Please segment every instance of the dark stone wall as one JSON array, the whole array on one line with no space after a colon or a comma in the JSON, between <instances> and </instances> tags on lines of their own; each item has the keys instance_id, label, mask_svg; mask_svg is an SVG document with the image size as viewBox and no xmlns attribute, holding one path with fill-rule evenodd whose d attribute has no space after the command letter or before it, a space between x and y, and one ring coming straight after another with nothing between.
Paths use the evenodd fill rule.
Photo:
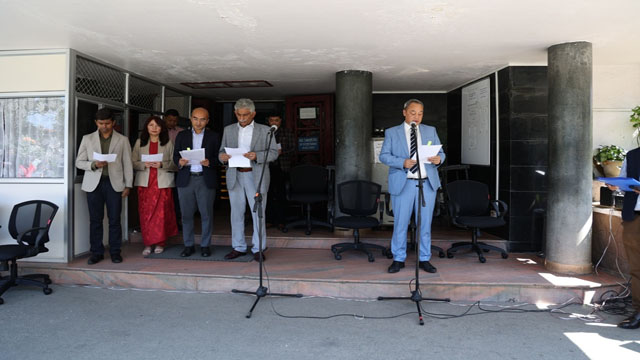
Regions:
<instances>
[{"instance_id":1,"label":"dark stone wall","mask_svg":"<svg viewBox=\"0 0 640 360\"><path fill-rule=\"evenodd\" d=\"M469 179L487 183L492 198L496 198L495 190L496 182L496 141L499 141L499 199L507 203L509 207L506 227L485 230L509 241L509 251L540 251L543 243L547 193L546 177L548 152L547 141L547 67L507 67L498 73L499 118L496 120L495 95L495 76L491 75L491 166L470 166ZM447 128L449 143L447 165L460 164L461 156L461 87L447 93L447 110L448 124ZM496 122L499 121L499 136L495 133ZM457 179L449 174L449 181Z\"/></svg>"},{"instance_id":2,"label":"dark stone wall","mask_svg":"<svg viewBox=\"0 0 640 360\"><path fill-rule=\"evenodd\" d=\"M546 67L526 67L509 67L499 71L500 137L500 199L509 204L508 225L508 235L510 251L540 251L543 246L545 216L547 207L547 179L548 149L547 98L548 92Z\"/></svg>"}]
</instances>

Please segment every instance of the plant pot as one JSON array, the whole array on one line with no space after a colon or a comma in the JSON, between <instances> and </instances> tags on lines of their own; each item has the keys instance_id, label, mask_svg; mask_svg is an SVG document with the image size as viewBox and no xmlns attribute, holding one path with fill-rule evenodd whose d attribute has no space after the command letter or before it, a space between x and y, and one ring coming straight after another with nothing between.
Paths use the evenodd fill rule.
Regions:
<instances>
[{"instance_id":1,"label":"plant pot","mask_svg":"<svg viewBox=\"0 0 640 360\"><path fill-rule=\"evenodd\" d=\"M606 177L617 177L620 175L621 167L623 163L622 161L606 161L602 163L603 170Z\"/></svg>"}]
</instances>

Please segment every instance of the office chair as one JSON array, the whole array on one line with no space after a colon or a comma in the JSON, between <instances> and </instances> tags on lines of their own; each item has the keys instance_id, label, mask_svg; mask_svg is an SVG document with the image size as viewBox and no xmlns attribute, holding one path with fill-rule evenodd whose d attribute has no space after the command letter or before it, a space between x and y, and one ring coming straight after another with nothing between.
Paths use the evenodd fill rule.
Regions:
<instances>
[{"instance_id":1,"label":"office chair","mask_svg":"<svg viewBox=\"0 0 640 360\"><path fill-rule=\"evenodd\" d=\"M502 258L505 259L509 256L506 251L498 247L486 244L477 240L479 230L485 228L499 227L506 224L504 216L508 210L507 204L500 200L490 201L490 197L488 187L486 184L470 180L459 180L447 184L447 190L449 210L453 224L459 227L471 230L472 241L454 243L447 251L447 257L452 258L455 252L462 249L470 249L478 254L479 261L483 263L487 262L482 252L487 252L493 250L501 253ZM495 216L491 216L490 210L495 211Z\"/></svg>"},{"instance_id":2,"label":"office chair","mask_svg":"<svg viewBox=\"0 0 640 360\"><path fill-rule=\"evenodd\" d=\"M12 286L21 285L29 285L41 287L45 295L51 294L53 290L47 286L52 282L47 274L33 274L18 276L17 260L36 256L40 253L49 252L44 244L49 241L48 233L53 219L59 207L51 202L41 200L31 200L14 205L9 222L9 234L17 241L18 245L0 245L0 261L5 272L10 261L10 276L0 278L0 296ZM0 298L0 304L4 304L4 300Z\"/></svg>"},{"instance_id":3,"label":"office chair","mask_svg":"<svg viewBox=\"0 0 640 360\"><path fill-rule=\"evenodd\" d=\"M333 198L333 187L328 170L323 167L315 165L300 165L291 169L290 174L290 180L287 186L287 200L294 202L298 202L303 205L305 216L301 219L291 223L287 223L282 231L287 232L289 228L303 225L306 227L305 234L310 236L312 225L324 226L333 231L333 225L328 222L319 220L311 217L311 205L316 203L327 202L328 209L332 208L330 202Z\"/></svg>"},{"instance_id":4,"label":"office chair","mask_svg":"<svg viewBox=\"0 0 640 360\"><path fill-rule=\"evenodd\" d=\"M334 225L343 228L353 229L354 242L336 244L331 246L331 250L336 260L342 259L341 253L348 250L358 250L367 254L369 263L375 260L369 249L380 249L385 256L387 249L383 246L365 243L360 243L359 229L370 228L378 226L380 222L377 217L371 216L377 213L379 205L379 199L381 191L381 186L373 182L362 180L355 180L342 183L338 185L338 203L340 211L348 215L338 217L334 219Z\"/></svg>"}]
</instances>

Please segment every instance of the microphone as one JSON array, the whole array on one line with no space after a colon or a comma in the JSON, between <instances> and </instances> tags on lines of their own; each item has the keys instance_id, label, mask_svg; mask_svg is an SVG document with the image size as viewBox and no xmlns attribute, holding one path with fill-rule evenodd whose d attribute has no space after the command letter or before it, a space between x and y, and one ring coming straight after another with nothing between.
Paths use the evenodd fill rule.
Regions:
<instances>
[{"instance_id":1,"label":"microphone","mask_svg":"<svg viewBox=\"0 0 640 360\"><path fill-rule=\"evenodd\" d=\"M410 123L411 127L415 129L417 125L417 122L413 121Z\"/></svg>"},{"instance_id":2,"label":"microphone","mask_svg":"<svg viewBox=\"0 0 640 360\"><path fill-rule=\"evenodd\" d=\"M274 133L276 130L277 132L278 126L274 124L275 125L271 125L270 130L269 129L270 133Z\"/></svg>"}]
</instances>

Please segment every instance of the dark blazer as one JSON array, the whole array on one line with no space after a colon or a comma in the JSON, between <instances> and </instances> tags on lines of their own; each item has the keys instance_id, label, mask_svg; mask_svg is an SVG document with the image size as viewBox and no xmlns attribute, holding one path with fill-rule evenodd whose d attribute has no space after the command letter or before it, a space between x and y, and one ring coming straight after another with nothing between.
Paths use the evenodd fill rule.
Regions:
<instances>
[{"instance_id":1,"label":"dark blazer","mask_svg":"<svg viewBox=\"0 0 640 360\"><path fill-rule=\"evenodd\" d=\"M626 155L626 165L627 177L636 179L636 180L640 179L640 147L630 151ZM635 211L635 207L637 203L638 193L631 191L626 191L624 195L622 214L622 219L625 221L633 221L636 215Z\"/></svg>"},{"instance_id":2,"label":"dark blazer","mask_svg":"<svg viewBox=\"0 0 640 360\"><path fill-rule=\"evenodd\" d=\"M218 186L218 150L220 146L220 138L219 134L210 130L205 128L202 146L205 150L205 158L209 160L210 166L207 167L203 166L203 174L206 186L211 189L216 189ZM173 161L179 169L176 178L176 187L184 187L189 184L190 176L190 164L180 168L179 161L181 157L179 152L188 148L193 149L192 129L188 129L179 132L176 138L173 155Z\"/></svg>"}]
</instances>

